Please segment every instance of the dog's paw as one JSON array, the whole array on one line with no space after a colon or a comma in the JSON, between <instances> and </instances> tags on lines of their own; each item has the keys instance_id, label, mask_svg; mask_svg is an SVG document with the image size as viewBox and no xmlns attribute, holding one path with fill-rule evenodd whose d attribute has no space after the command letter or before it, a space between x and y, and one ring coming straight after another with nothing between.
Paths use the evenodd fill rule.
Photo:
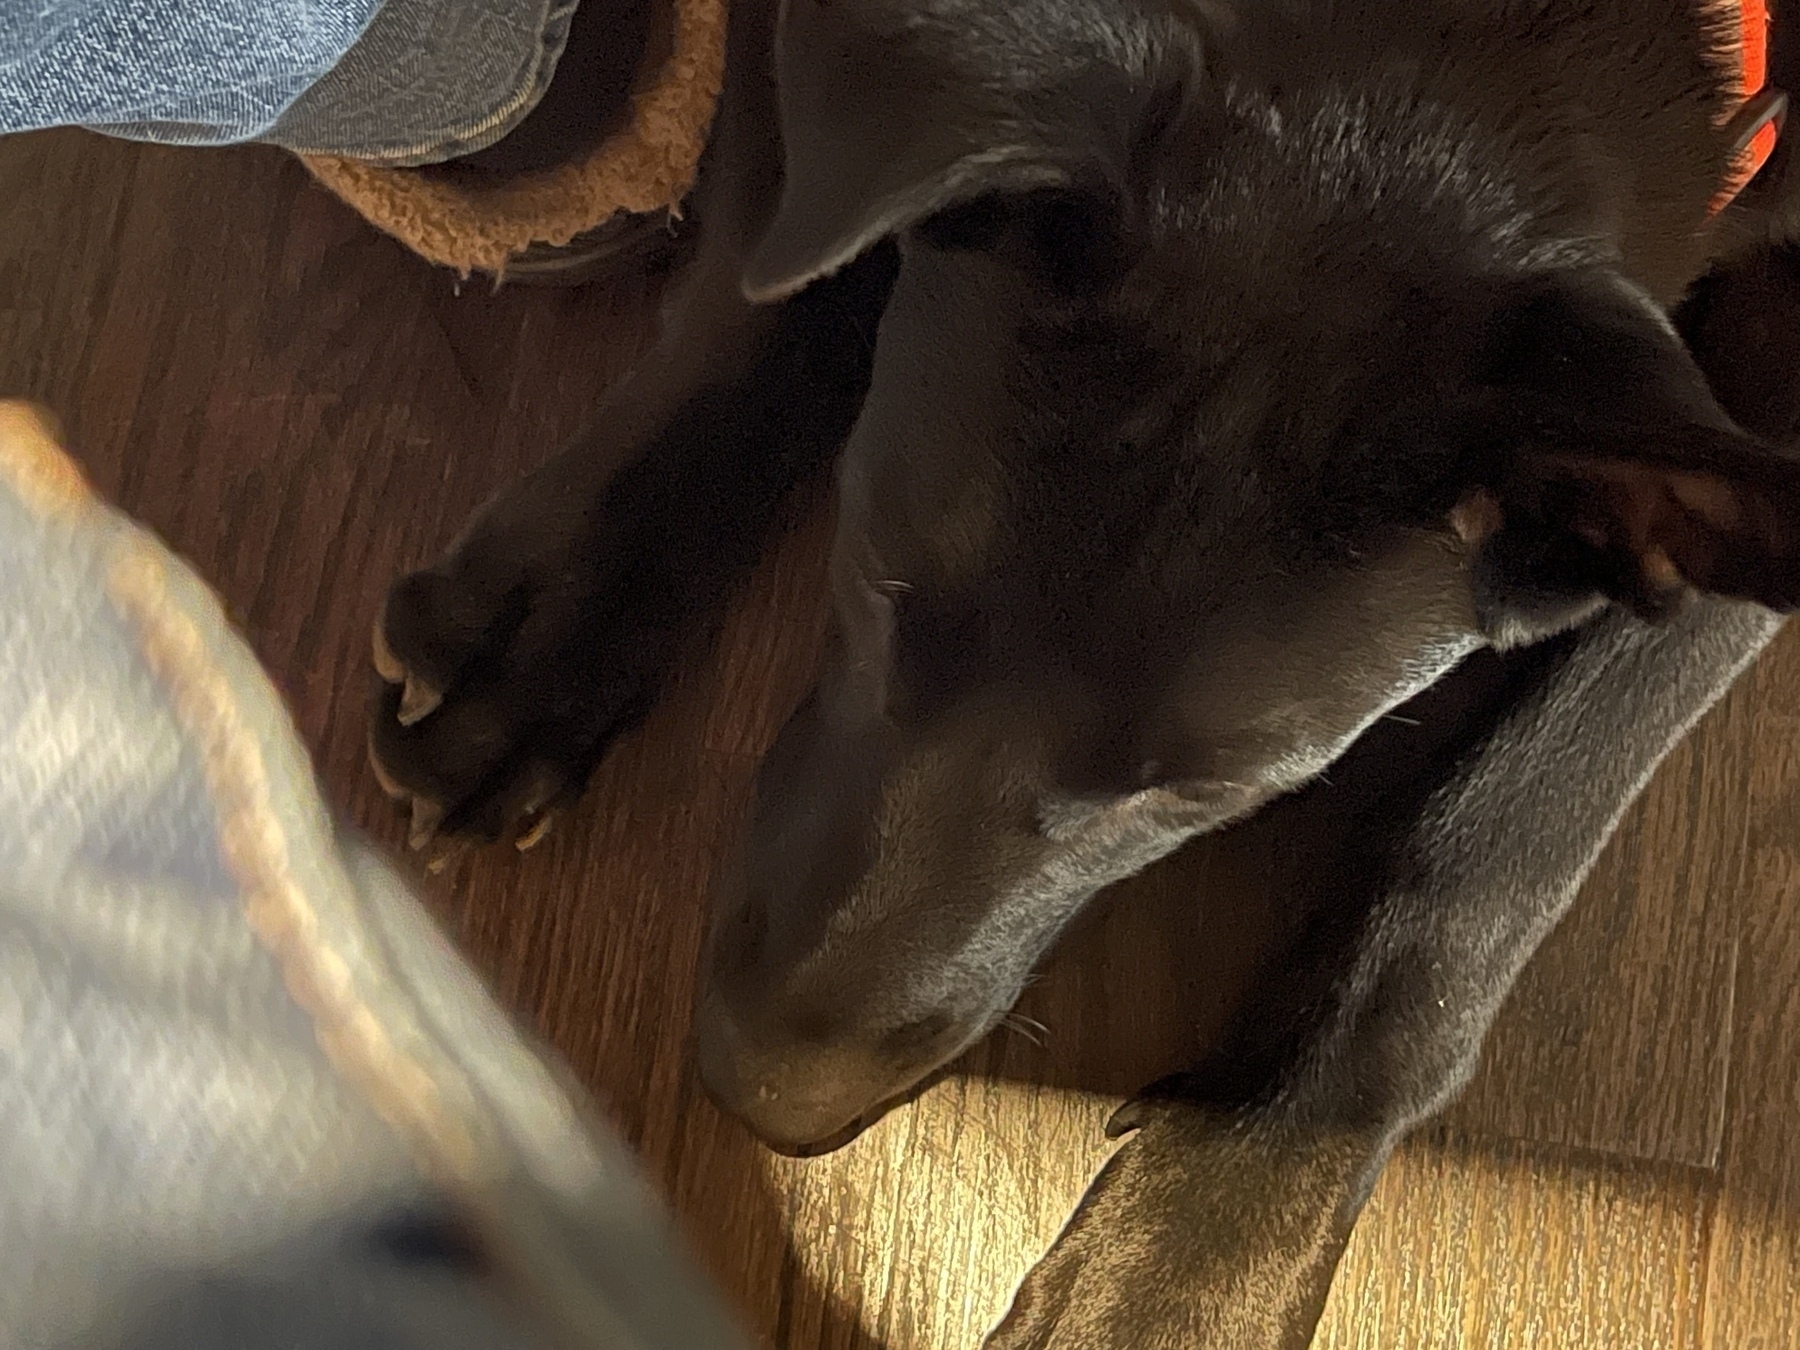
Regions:
<instances>
[{"instance_id":1,"label":"dog's paw","mask_svg":"<svg viewBox=\"0 0 1800 1350\"><path fill-rule=\"evenodd\" d=\"M1097 1347L1163 1345L1147 1322L1154 1305L1132 1307L1133 1272L1116 1266L1122 1248L1138 1248L1138 1237L1129 1214L1119 1213L1101 1219L1078 1213L1058 1243L1026 1274L1003 1321L984 1340L982 1350L1093 1350ZM1109 1249L1107 1225L1114 1225ZM1171 1342L1186 1348L1186 1340Z\"/></svg>"},{"instance_id":2,"label":"dog's paw","mask_svg":"<svg viewBox=\"0 0 1800 1350\"><path fill-rule=\"evenodd\" d=\"M1118 1113L1110 1132L1131 1134L1109 1161L1052 1248L1024 1279L1005 1318L990 1335L983 1350L1094 1350L1102 1346L1152 1350L1286 1350L1309 1343L1344 1234L1344 1173L1357 1173L1365 1141L1340 1144L1283 1130L1248 1130L1234 1117L1150 1095Z\"/></svg>"},{"instance_id":3,"label":"dog's paw","mask_svg":"<svg viewBox=\"0 0 1800 1350\"><path fill-rule=\"evenodd\" d=\"M984 1350L1090 1350L1097 1346L1189 1346L1179 1308L1195 1292L1177 1288L1186 1272L1178 1245L1162 1252L1168 1201L1161 1173L1177 1160L1162 1157L1155 1123L1159 1107L1135 1103L1121 1109L1107 1128L1110 1135L1150 1128L1145 1136L1127 1141L1102 1171L1052 1248L1026 1275L1007 1314L984 1343ZM1177 1314L1171 1318L1171 1292ZM1129 1125L1117 1118L1130 1114Z\"/></svg>"},{"instance_id":4,"label":"dog's paw","mask_svg":"<svg viewBox=\"0 0 1800 1350\"><path fill-rule=\"evenodd\" d=\"M560 539L550 530L479 530L437 567L404 577L392 587L373 633L374 692L369 747L373 769L389 795L410 806L412 847L422 848L439 836L491 841L511 833L522 849L542 839L552 812L577 796L612 740L640 720L655 700L683 632L679 587L640 531L628 527Z\"/></svg>"}]
</instances>

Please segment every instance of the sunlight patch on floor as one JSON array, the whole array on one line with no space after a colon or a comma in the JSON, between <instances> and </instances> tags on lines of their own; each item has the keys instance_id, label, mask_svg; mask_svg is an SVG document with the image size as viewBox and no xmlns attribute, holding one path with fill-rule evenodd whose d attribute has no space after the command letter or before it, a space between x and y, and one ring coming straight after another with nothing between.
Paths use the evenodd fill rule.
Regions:
<instances>
[{"instance_id":1,"label":"sunlight patch on floor","mask_svg":"<svg viewBox=\"0 0 1800 1350\"><path fill-rule=\"evenodd\" d=\"M842 1320L858 1308L861 1330L886 1350L972 1350L1008 1305L1019 1279L1052 1240L1113 1146L1101 1130L1114 1099L1016 1081L952 1078L884 1120L847 1148L824 1158L799 1161L770 1157L767 1164L771 1186L794 1197L789 1227L810 1306L795 1308L793 1344L811 1344L815 1328L802 1322Z\"/></svg>"}]
</instances>

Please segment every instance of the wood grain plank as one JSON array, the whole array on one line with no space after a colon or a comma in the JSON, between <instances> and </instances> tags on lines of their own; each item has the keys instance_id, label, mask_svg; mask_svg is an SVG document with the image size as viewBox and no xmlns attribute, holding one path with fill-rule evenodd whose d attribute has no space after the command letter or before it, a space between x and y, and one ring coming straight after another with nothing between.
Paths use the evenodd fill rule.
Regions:
<instances>
[{"instance_id":1,"label":"wood grain plank","mask_svg":"<svg viewBox=\"0 0 1800 1350\"><path fill-rule=\"evenodd\" d=\"M68 131L12 137L0 144L0 299L0 368L7 388L37 391L37 396L59 407L72 403L86 370L88 344L105 319L117 249L141 154L140 148Z\"/></svg>"},{"instance_id":2,"label":"wood grain plank","mask_svg":"<svg viewBox=\"0 0 1800 1350\"><path fill-rule=\"evenodd\" d=\"M1723 1119L1738 897L1742 889L1757 693L1747 679L1669 757L1598 862L1571 914L1541 949L1510 997L1489 1042L1480 1075L1448 1115L1463 1129L1642 1158L1711 1167L1718 1160Z\"/></svg>"},{"instance_id":3,"label":"wood grain plank","mask_svg":"<svg viewBox=\"0 0 1800 1350\"><path fill-rule=\"evenodd\" d=\"M771 1159L767 1168L775 1185L793 1198L789 1221L801 1291L793 1300L780 1345L835 1350L933 1350L976 1346L1008 1304L1018 1281L1058 1231L1091 1177L1113 1148L1100 1129L1110 1104L1089 1094L977 1076L957 1075L833 1156L801 1162Z\"/></svg>"},{"instance_id":4,"label":"wood grain plank","mask_svg":"<svg viewBox=\"0 0 1800 1350\"><path fill-rule=\"evenodd\" d=\"M1756 673L1754 805L1749 838L1750 870L1742 908L1742 934L1736 985L1735 1034L1719 1215L1712 1246L1705 1345L1708 1350L1791 1350L1800 1344L1800 917L1796 901L1800 894L1800 629L1789 627Z\"/></svg>"},{"instance_id":5,"label":"wood grain plank","mask_svg":"<svg viewBox=\"0 0 1800 1350\"><path fill-rule=\"evenodd\" d=\"M1698 1345L1706 1249L1714 1180L1708 1172L1668 1165L1628 1164L1571 1151L1507 1143L1458 1142L1416 1143L1400 1151L1380 1182L1348 1250L1314 1345L1319 1350L1515 1350L1522 1347L1635 1347L1676 1350Z\"/></svg>"}]
</instances>

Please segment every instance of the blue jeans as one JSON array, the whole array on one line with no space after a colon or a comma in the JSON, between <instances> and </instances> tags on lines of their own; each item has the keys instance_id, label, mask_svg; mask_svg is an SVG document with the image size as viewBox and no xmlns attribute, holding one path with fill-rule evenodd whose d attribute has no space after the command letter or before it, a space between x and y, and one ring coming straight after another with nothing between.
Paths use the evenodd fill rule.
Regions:
<instances>
[{"instance_id":1,"label":"blue jeans","mask_svg":"<svg viewBox=\"0 0 1800 1350\"><path fill-rule=\"evenodd\" d=\"M742 1345L629 1161L557 1070L504 1017L386 860L329 815L283 704L207 588L152 537L93 498L33 412L0 401L0 1143L0 1345L9 1350L544 1350L741 1350ZM472 1242L499 1280L457 1257Z\"/></svg>"},{"instance_id":2,"label":"blue jeans","mask_svg":"<svg viewBox=\"0 0 1800 1350\"><path fill-rule=\"evenodd\" d=\"M177 144L273 143L304 153L329 153L403 166L435 162L483 148L507 134L541 98L562 52L576 0L0 0L0 133L74 124L119 136Z\"/></svg>"}]
</instances>

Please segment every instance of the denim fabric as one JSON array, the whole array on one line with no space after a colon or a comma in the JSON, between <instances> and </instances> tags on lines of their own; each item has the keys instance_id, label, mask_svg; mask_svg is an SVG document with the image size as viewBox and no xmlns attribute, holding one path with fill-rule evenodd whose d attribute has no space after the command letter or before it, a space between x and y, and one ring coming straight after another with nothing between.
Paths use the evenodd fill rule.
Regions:
<instances>
[{"instance_id":1,"label":"denim fabric","mask_svg":"<svg viewBox=\"0 0 1800 1350\"><path fill-rule=\"evenodd\" d=\"M736 1350L741 1344L623 1153L491 1000L387 861L330 817L282 704L210 592L151 537L93 499L30 412L0 402L0 931L0 1345L10 1350L545 1350L559 1344L638 1350ZM431 1236L450 1217L466 1227L524 1301L510 1302Z\"/></svg>"},{"instance_id":2,"label":"denim fabric","mask_svg":"<svg viewBox=\"0 0 1800 1350\"><path fill-rule=\"evenodd\" d=\"M503 136L538 102L562 52L574 0L21 0L0 0L0 133L76 124L117 136L175 144L218 144L257 139L305 152L338 154L398 164L424 164L479 149Z\"/></svg>"},{"instance_id":3,"label":"denim fabric","mask_svg":"<svg viewBox=\"0 0 1800 1350\"><path fill-rule=\"evenodd\" d=\"M500 139L539 102L562 53L577 0L388 0L361 39L335 67L302 95L262 138L303 153L332 153L399 166L428 164L479 150Z\"/></svg>"}]
</instances>

